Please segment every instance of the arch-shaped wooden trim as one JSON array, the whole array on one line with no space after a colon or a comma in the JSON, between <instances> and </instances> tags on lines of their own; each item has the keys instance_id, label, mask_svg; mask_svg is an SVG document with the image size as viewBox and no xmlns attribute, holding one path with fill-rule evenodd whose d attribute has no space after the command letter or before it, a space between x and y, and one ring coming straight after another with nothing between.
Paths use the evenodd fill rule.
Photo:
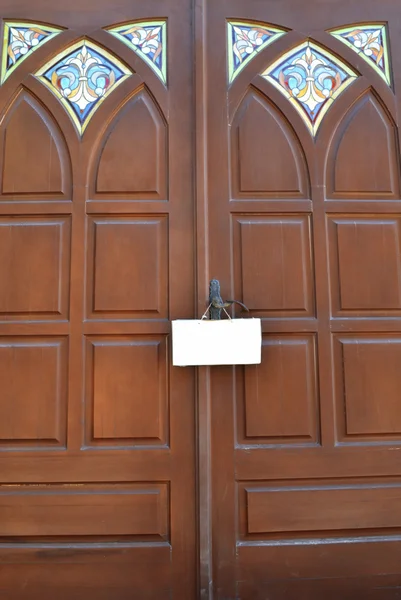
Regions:
<instances>
[{"instance_id":1,"label":"arch-shaped wooden trim","mask_svg":"<svg viewBox=\"0 0 401 600\"><path fill-rule=\"evenodd\" d=\"M104 29L100 29L91 33L91 38L106 49L120 58L132 71L138 75L157 100L164 113L167 114L168 108L168 88L162 82L153 70L143 61L141 57L128 47L127 45Z\"/></svg>"},{"instance_id":2,"label":"arch-shaped wooden trim","mask_svg":"<svg viewBox=\"0 0 401 600\"><path fill-rule=\"evenodd\" d=\"M89 167L87 170L87 180L86 184L89 190L89 199L99 197L99 195L96 191L96 180L101 156L103 148L103 140L107 139L110 131L113 127L115 121L126 109L129 103L139 94L144 93L148 96L154 107L159 113L163 123L167 130L167 119L159 103L147 86L137 77L137 84L135 88L122 96L116 108L106 121L101 122L101 115L96 115L98 123L94 122L91 128L93 132L90 139L84 141L90 151L88 159L89 163ZM124 86L121 87L124 92ZM101 198L104 195L100 194Z\"/></svg>"},{"instance_id":3,"label":"arch-shaped wooden trim","mask_svg":"<svg viewBox=\"0 0 401 600\"><path fill-rule=\"evenodd\" d=\"M264 199L282 197L301 198L306 199L310 197L310 179L307 161L303 146L301 141L290 121L277 104L255 85L251 84L244 93L230 121L230 134L231 138L229 146L229 160L232 161L233 157L233 144L234 140L232 138L234 130L243 110L245 110L245 105L249 96L258 97L263 104L270 106L272 110L283 121L285 128L285 132L283 129L283 135L285 136L293 155L295 165L300 186L300 192L290 195L287 194L283 196L279 193L271 193L263 194ZM253 197L258 196L258 194L253 194ZM296 147L294 152L294 142Z\"/></svg>"},{"instance_id":4,"label":"arch-shaped wooden trim","mask_svg":"<svg viewBox=\"0 0 401 600\"><path fill-rule=\"evenodd\" d=\"M388 120L392 129L396 154L393 158L390 171L393 187L393 192L367 192L367 198L378 200L400 199L400 155L396 121L375 89L371 86L366 86L364 90L355 98L342 115L332 130L332 136L326 148L324 159L324 181L325 181L328 199L343 199L350 194L343 193L337 194L331 187L329 183L330 179L329 168L334 162L330 160L336 152L337 153L339 145L341 141L341 135L349 125L349 120L361 104L371 96L378 105Z\"/></svg>"},{"instance_id":5,"label":"arch-shaped wooden trim","mask_svg":"<svg viewBox=\"0 0 401 600\"><path fill-rule=\"evenodd\" d=\"M314 185L314 140L310 134L306 126L299 115L289 103L284 101L285 99L281 93L269 82L259 75L254 78L251 85L272 103L274 104L283 115L287 122L291 124L291 128L294 132L299 142L306 160L307 171L309 175L309 183L310 187Z\"/></svg>"},{"instance_id":6,"label":"arch-shaped wooden trim","mask_svg":"<svg viewBox=\"0 0 401 600\"><path fill-rule=\"evenodd\" d=\"M26 85L20 85L9 101L7 105L3 108L0 119L0 155L4 160L4 129L12 116L14 108L25 98L28 103L38 114L48 129L55 143L60 163L62 182L62 188L61 193L51 193L52 199L71 199L72 192L73 168L71 158L71 153L67 138L58 119L46 102L36 90L31 88ZM26 194L12 193L12 198L26 197ZM49 128L49 120L52 125L52 129ZM43 192L39 195L43 196ZM6 197L10 197L9 193Z\"/></svg>"}]
</instances>

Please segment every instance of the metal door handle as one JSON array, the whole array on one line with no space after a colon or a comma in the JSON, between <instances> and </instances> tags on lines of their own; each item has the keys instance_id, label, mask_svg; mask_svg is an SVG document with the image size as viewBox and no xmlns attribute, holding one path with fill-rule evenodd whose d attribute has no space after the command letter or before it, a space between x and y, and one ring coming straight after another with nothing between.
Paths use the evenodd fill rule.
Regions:
<instances>
[{"instance_id":1,"label":"metal door handle","mask_svg":"<svg viewBox=\"0 0 401 600\"><path fill-rule=\"evenodd\" d=\"M242 303L236 300L229 300L223 301L220 291L220 284L217 279L213 279L210 281L209 292L209 306L210 304L209 312L211 320L221 320L221 310L230 307L234 303L235 303L242 307L245 311L249 312L249 309Z\"/></svg>"}]
</instances>

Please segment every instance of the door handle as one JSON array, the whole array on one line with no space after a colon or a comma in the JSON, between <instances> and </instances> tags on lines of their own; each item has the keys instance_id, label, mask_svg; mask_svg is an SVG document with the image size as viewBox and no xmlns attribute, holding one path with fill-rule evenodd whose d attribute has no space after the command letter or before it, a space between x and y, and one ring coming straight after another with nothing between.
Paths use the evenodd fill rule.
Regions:
<instances>
[{"instance_id":1,"label":"door handle","mask_svg":"<svg viewBox=\"0 0 401 600\"><path fill-rule=\"evenodd\" d=\"M249 312L249 309L242 303L236 300L229 300L223 301L220 290L220 282L216 279L211 279L209 287L209 314L211 320L221 320L221 310L225 309L229 307L234 303L242 307L245 311Z\"/></svg>"}]
</instances>

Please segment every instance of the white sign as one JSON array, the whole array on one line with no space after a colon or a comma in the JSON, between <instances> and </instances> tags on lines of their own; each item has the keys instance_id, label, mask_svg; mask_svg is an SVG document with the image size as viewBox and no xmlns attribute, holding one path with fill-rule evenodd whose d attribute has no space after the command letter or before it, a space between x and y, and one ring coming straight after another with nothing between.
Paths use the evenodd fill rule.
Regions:
<instances>
[{"instance_id":1,"label":"white sign","mask_svg":"<svg viewBox=\"0 0 401 600\"><path fill-rule=\"evenodd\" d=\"M172 322L172 336L173 366L179 366L234 365L261 364L261 349L262 343L261 320L256 318L246 319L200 320L177 320Z\"/></svg>"}]
</instances>

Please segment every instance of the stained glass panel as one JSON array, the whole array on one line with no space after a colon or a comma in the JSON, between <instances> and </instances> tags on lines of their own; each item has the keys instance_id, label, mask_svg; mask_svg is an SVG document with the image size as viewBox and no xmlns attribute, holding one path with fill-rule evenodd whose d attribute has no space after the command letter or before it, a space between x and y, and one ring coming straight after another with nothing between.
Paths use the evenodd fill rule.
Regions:
<instances>
[{"instance_id":1,"label":"stained glass panel","mask_svg":"<svg viewBox=\"0 0 401 600\"><path fill-rule=\"evenodd\" d=\"M286 96L303 119L311 133L315 135L324 115L338 96L342 93L344 89L356 79L358 75L335 56L318 46L308 41L283 55L261 75L273 84L280 92Z\"/></svg>"},{"instance_id":2,"label":"stained glass panel","mask_svg":"<svg viewBox=\"0 0 401 600\"><path fill-rule=\"evenodd\" d=\"M162 21L142 21L106 29L107 31L119 39L139 55L155 72L165 85L167 81L167 24L165 20Z\"/></svg>"},{"instance_id":3,"label":"stained glass panel","mask_svg":"<svg viewBox=\"0 0 401 600\"><path fill-rule=\"evenodd\" d=\"M3 46L1 73L1 84L7 79L15 69L19 65L39 47L60 33L62 29L45 25L22 22L13 22L9 21L4 23Z\"/></svg>"},{"instance_id":4,"label":"stained glass panel","mask_svg":"<svg viewBox=\"0 0 401 600\"><path fill-rule=\"evenodd\" d=\"M356 52L371 66L375 69L388 85L390 85L390 72L389 55L386 26L383 24L375 24L363 25L360 24L349 27L332 30L329 33L351 48Z\"/></svg>"},{"instance_id":5,"label":"stained glass panel","mask_svg":"<svg viewBox=\"0 0 401 600\"><path fill-rule=\"evenodd\" d=\"M286 33L286 30L281 29L265 24L259 24L250 22L232 21L227 22L228 60L228 72L229 82L230 84L251 59L258 53L274 41Z\"/></svg>"},{"instance_id":6,"label":"stained glass panel","mask_svg":"<svg viewBox=\"0 0 401 600\"><path fill-rule=\"evenodd\" d=\"M39 70L35 75L43 83L58 97L72 119L80 134L83 133L91 117L106 97L131 74L130 70L117 59L102 48L88 41L80 41L67 49Z\"/></svg>"}]
</instances>

